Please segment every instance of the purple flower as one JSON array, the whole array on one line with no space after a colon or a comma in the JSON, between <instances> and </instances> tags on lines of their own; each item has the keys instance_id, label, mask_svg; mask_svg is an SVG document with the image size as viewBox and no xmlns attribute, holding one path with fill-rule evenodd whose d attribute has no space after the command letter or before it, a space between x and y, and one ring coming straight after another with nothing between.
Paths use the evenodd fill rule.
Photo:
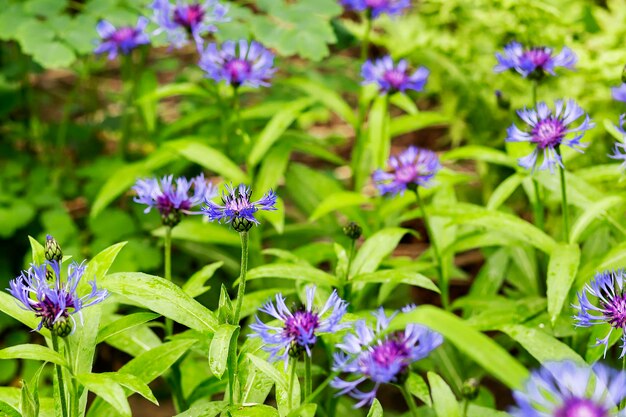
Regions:
<instances>
[{"instance_id":1,"label":"purple flower","mask_svg":"<svg viewBox=\"0 0 626 417\"><path fill-rule=\"evenodd\" d=\"M321 333L330 333L346 328L348 324L339 324L347 309L347 303L338 296L335 289L319 312L314 306L315 286L309 286L306 290L306 298L305 305L300 308L291 310L286 306L284 297L280 293L276 295L276 306L270 300L259 310L280 321L279 326L272 326L261 321L257 315L256 322L250 326L254 333L249 337L260 337L264 344L263 349L271 354L270 361L284 360L286 368L290 356L297 358L303 351L311 358L311 351Z\"/></svg>"},{"instance_id":2,"label":"purple flower","mask_svg":"<svg viewBox=\"0 0 626 417\"><path fill-rule=\"evenodd\" d=\"M424 67L419 68L411 74L409 70L407 61L403 59L399 61L396 65L390 56L387 55L373 62L369 60L364 63L361 69L361 74L363 78L363 84L369 84L373 83L378 84L381 93L388 93L403 92L406 90L422 91L428 78L429 70Z\"/></svg>"},{"instance_id":3,"label":"purple flower","mask_svg":"<svg viewBox=\"0 0 626 417\"><path fill-rule=\"evenodd\" d=\"M255 224L259 224L259 221L253 215L259 210L271 211L276 210L275 206L277 199L277 195L272 189L259 200L254 202L250 202L251 194L251 189L242 183L236 188L226 185L226 192L222 192L222 201L224 205L219 205L207 199L205 200L206 206L202 206L202 211L208 216L209 220L228 223L231 223L234 229L239 232L246 232Z\"/></svg>"},{"instance_id":4,"label":"purple flower","mask_svg":"<svg viewBox=\"0 0 626 417\"><path fill-rule=\"evenodd\" d=\"M617 101L624 102L626 102L626 83L622 83L620 86L614 87L611 88L612 98Z\"/></svg>"},{"instance_id":5,"label":"purple flower","mask_svg":"<svg viewBox=\"0 0 626 417\"><path fill-rule=\"evenodd\" d=\"M83 263L79 264L72 262L69 266L67 272L67 281L61 282L61 263L56 261L46 261L41 265L31 264L30 269L22 272L20 276L10 281L9 292L22 303L22 308L34 312L41 320L36 330L45 327L63 338L75 330L76 322L73 315L78 314L82 322L82 309L101 302L109 295L105 289L97 289L95 281L89 282L92 291L80 298L77 293L77 288L86 268ZM49 268L52 274L48 274ZM50 275L50 281L46 276ZM67 319L71 319L71 324Z\"/></svg>"},{"instance_id":6,"label":"purple flower","mask_svg":"<svg viewBox=\"0 0 626 417\"><path fill-rule=\"evenodd\" d=\"M494 68L494 72L503 72L508 70L512 70L518 72L524 77L539 79L547 74L556 75L555 68L562 67L573 70L578 58L571 49L564 47L561 52L555 55L552 48L544 47L540 47L524 48L519 42L512 42L504 47L504 53L495 53L498 63Z\"/></svg>"},{"instance_id":7,"label":"purple flower","mask_svg":"<svg viewBox=\"0 0 626 417\"><path fill-rule=\"evenodd\" d=\"M192 38L195 43L198 50L202 50L203 42L202 36L208 33L212 33L217 31L215 24L230 21L226 16L228 8L220 3L216 0L207 0L203 2L185 2L178 0L174 6L169 0L154 0L151 7L154 11L154 19L160 27L156 33L164 32L167 34L169 41L174 47L179 48L187 44Z\"/></svg>"},{"instance_id":8,"label":"purple flower","mask_svg":"<svg viewBox=\"0 0 626 417\"><path fill-rule=\"evenodd\" d=\"M596 339L596 346L605 345L604 355L605 357L608 348L610 336L614 329L626 330L626 296L624 293L624 281L626 277L624 271L620 269L615 271L606 271L596 274L594 278L590 283L586 284L582 291L578 293L579 305L572 306L578 311L574 317L576 327L590 327L596 325L610 324L611 328L607 335L602 339ZM622 335L622 342L620 358L624 357L626 353L626 331ZM594 304L588 298L593 297Z\"/></svg>"},{"instance_id":9,"label":"purple flower","mask_svg":"<svg viewBox=\"0 0 626 417\"><path fill-rule=\"evenodd\" d=\"M624 169L626 168L626 143L622 142L616 141L614 145L613 154L608 155L611 159L622 160L621 168ZM620 117L619 126L615 126L618 131L622 134L625 139L626 137L626 131L623 126L626 116L626 114L621 114Z\"/></svg>"},{"instance_id":10,"label":"purple flower","mask_svg":"<svg viewBox=\"0 0 626 417\"><path fill-rule=\"evenodd\" d=\"M397 157L391 156L388 162L391 172L386 172L379 169L373 173L372 178L381 194L403 194L406 189L415 186L428 186L430 182L437 172L442 168L436 153L426 149L411 146Z\"/></svg>"},{"instance_id":11,"label":"purple flower","mask_svg":"<svg viewBox=\"0 0 626 417\"><path fill-rule=\"evenodd\" d=\"M200 175L188 181L185 177L180 177L176 179L175 184L172 175L166 176L159 180L155 178L139 179L132 188L137 194L134 198L135 202L148 205L144 212L147 213L153 208L157 209L161 215L164 224L170 226L174 226L180 222L181 214L201 214L201 212L192 212L190 209L201 204L206 200L213 198L217 193L213 185L205 180L204 175Z\"/></svg>"},{"instance_id":12,"label":"purple flower","mask_svg":"<svg viewBox=\"0 0 626 417\"><path fill-rule=\"evenodd\" d=\"M539 166L540 170L549 169L552 174L557 164L563 167L562 159L557 151L561 145L566 145L581 153L588 144L579 142L585 132L595 126L588 115L572 100L568 100L566 104L561 100L556 100L554 114L549 108L545 102L537 103L536 109L528 109L518 110L516 114L528 125L530 132L522 131L514 123L508 128L506 142L529 142L536 145L532 153L526 157L518 159L519 165L525 168L534 170L539 153L543 152L543 163ZM577 127L569 127L584 114L585 120ZM568 140L567 135L573 135Z\"/></svg>"},{"instance_id":13,"label":"purple flower","mask_svg":"<svg viewBox=\"0 0 626 417\"><path fill-rule=\"evenodd\" d=\"M270 86L269 81L276 69L273 65L274 59L274 54L257 42L253 41L249 43L244 39L237 42L227 41L222 44L221 49L214 43L210 43L202 53L199 65L207 78L211 78L217 82L224 81L235 87L243 85L256 88L260 86Z\"/></svg>"},{"instance_id":14,"label":"purple flower","mask_svg":"<svg viewBox=\"0 0 626 417\"><path fill-rule=\"evenodd\" d=\"M405 9L409 8L411 4L411 0L340 0L340 2L346 9L358 12L365 11L374 19L383 14L394 15L401 14Z\"/></svg>"},{"instance_id":15,"label":"purple flower","mask_svg":"<svg viewBox=\"0 0 626 417\"><path fill-rule=\"evenodd\" d=\"M97 32L103 41L98 45L94 51L97 54L108 53L108 59L111 60L115 59L119 53L128 54L134 49L141 45L150 43L149 36L143 32L149 21L144 17L139 17L136 27L127 26L116 28L109 22L105 20L99 21L96 27Z\"/></svg>"},{"instance_id":16,"label":"purple flower","mask_svg":"<svg viewBox=\"0 0 626 417\"><path fill-rule=\"evenodd\" d=\"M408 324L405 330L381 336L397 312L387 317L382 307L372 314L376 317L376 328L369 327L363 319L356 322L354 332L345 336L343 343L337 346L342 352L335 353L333 371L350 374L349 379L335 378L330 385L339 390L338 395L348 394L358 400L356 408L372 403L381 384L394 383L400 382L412 364L426 357L443 342L442 336L424 326L416 324ZM370 392L363 392L358 386L369 380L374 384Z\"/></svg>"},{"instance_id":17,"label":"purple flower","mask_svg":"<svg viewBox=\"0 0 626 417\"><path fill-rule=\"evenodd\" d=\"M512 393L518 406L509 411L515 417L622 417L626 416L626 410L618 411L618 405L626 396L626 374L612 369L599 363L591 367L587 365L580 365L570 361L545 363L541 369L533 371L523 390Z\"/></svg>"}]
</instances>

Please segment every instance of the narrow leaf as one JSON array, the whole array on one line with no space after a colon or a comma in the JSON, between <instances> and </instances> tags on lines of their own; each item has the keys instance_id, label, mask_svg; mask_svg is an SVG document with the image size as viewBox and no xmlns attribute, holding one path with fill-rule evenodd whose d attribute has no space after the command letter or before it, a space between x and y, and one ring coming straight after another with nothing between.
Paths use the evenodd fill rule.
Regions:
<instances>
[{"instance_id":1,"label":"narrow leaf","mask_svg":"<svg viewBox=\"0 0 626 417\"><path fill-rule=\"evenodd\" d=\"M566 300L577 273L580 259L580 247L576 244L566 244L562 243L557 245L552 252L548 266L547 279L548 312L553 325L556 321Z\"/></svg>"},{"instance_id":2,"label":"narrow leaf","mask_svg":"<svg viewBox=\"0 0 626 417\"><path fill-rule=\"evenodd\" d=\"M226 369L229 353L231 349L231 344L236 342L237 337L239 333L239 326L235 326L230 324L222 324L217 329L211 341L208 358L210 371L219 379L221 379Z\"/></svg>"},{"instance_id":3,"label":"narrow leaf","mask_svg":"<svg viewBox=\"0 0 626 417\"><path fill-rule=\"evenodd\" d=\"M438 417L461 417L459 405L454 394L449 386L440 376L432 372L428 372L427 376L430 385L433 404L433 407Z\"/></svg>"}]
</instances>

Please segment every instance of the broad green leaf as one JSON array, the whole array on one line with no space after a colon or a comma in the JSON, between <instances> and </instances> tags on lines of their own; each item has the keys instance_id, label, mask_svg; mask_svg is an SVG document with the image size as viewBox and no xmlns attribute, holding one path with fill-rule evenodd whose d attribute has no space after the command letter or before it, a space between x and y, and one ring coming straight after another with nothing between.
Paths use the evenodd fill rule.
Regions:
<instances>
[{"instance_id":1,"label":"broad green leaf","mask_svg":"<svg viewBox=\"0 0 626 417\"><path fill-rule=\"evenodd\" d=\"M7 402L0 400L0 416L5 417L23 417L23 415L9 404Z\"/></svg>"},{"instance_id":2,"label":"broad green leaf","mask_svg":"<svg viewBox=\"0 0 626 417\"><path fill-rule=\"evenodd\" d=\"M428 372L427 377L429 382L433 404L433 407L438 417L461 417L459 405L453 392L446 382L438 375L432 372Z\"/></svg>"},{"instance_id":3,"label":"broad green leaf","mask_svg":"<svg viewBox=\"0 0 626 417\"><path fill-rule=\"evenodd\" d=\"M219 415L229 404L225 401L212 401L209 399L204 399L197 401L187 410L181 413L176 415L175 417L215 417Z\"/></svg>"},{"instance_id":4,"label":"broad green leaf","mask_svg":"<svg viewBox=\"0 0 626 417\"><path fill-rule=\"evenodd\" d=\"M31 248L32 256L32 262L35 264L40 265L45 262L45 250L44 246L32 237L28 236Z\"/></svg>"},{"instance_id":5,"label":"broad green leaf","mask_svg":"<svg viewBox=\"0 0 626 417\"><path fill-rule=\"evenodd\" d=\"M13 346L0 350L0 359L26 359L50 362L59 365L67 367L67 363L64 357L50 348L44 346L32 344L22 344Z\"/></svg>"},{"instance_id":6,"label":"broad green leaf","mask_svg":"<svg viewBox=\"0 0 626 417\"><path fill-rule=\"evenodd\" d=\"M510 325L501 327L501 330L519 343L536 359L541 363L549 361L571 360L580 364L585 364L585 361L574 351L570 347L543 331L538 329L534 329L521 325Z\"/></svg>"},{"instance_id":7,"label":"broad green leaf","mask_svg":"<svg viewBox=\"0 0 626 417\"><path fill-rule=\"evenodd\" d=\"M131 416L131 411L130 406L126 398L126 395L122 386L107 376L102 374L79 374L74 376L84 387L98 396L115 408L115 410L123 416Z\"/></svg>"},{"instance_id":8,"label":"broad green leaf","mask_svg":"<svg viewBox=\"0 0 626 417\"><path fill-rule=\"evenodd\" d=\"M279 415L277 410L273 407L266 405L243 405L239 406L234 406L229 408L229 414L233 417L278 417Z\"/></svg>"},{"instance_id":9,"label":"broad green leaf","mask_svg":"<svg viewBox=\"0 0 626 417\"><path fill-rule=\"evenodd\" d=\"M609 196L598 201L585 208L583 212L573 225L570 236L570 243L575 243L580 242L582 235L589 226L596 220L604 216L606 211L616 205L622 203L624 199L620 196Z\"/></svg>"},{"instance_id":10,"label":"broad green leaf","mask_svg":"<svg viewBox=\"0 0 626 417\"><path fill-rule=\"evenodd\" d=\"M502 411L498 411L490 408L477 405L473 404L469 404L467 417L512 417L510 414Z\"/></svg>"},{"instance_id":11,"label":"broad green leaf","mask_svg":"<svg viewBox=\"0 0 626 417\"><path fill-rule=\"evenodd\" d=\"M160 316L159 314L148 312L138 312L140 313L135 313L124 316L101 328L97 336L96 343L100 343L111 337L124 332L135 327L148 322Z\"/></svg>"},{"instance_id":12,"label":"broad green leaf","mask_svg":"<svg viewBox=\"0 0 626 417\"><path fill-rule=\"evenodd\" d=\"M221 152L203 143L201 138L191 137L166 142L165 146L169 148L173 149L185 158L200 165L211 171L221 175L228 180L238 183L245 183L249 182L248 176L231 160Z\"/></svg>"},{"instance_id":13,"label":"broad green leaf","mask_svg":"<svg viewBox=\"0 0 626 417\"><path fill-rule=\"evenodd\" d=\"M139 377L125 372L105 372L107 373L93 374L91 375L98 375L104 379L109 379L130 390L135 393L137 393L154 404L159 405L157 400L148 386L146 382L142 381Z\"/></svg>"},{"instance_id":14,"label":"broad green leaf","mask_svg":"<svg viewBox=\"0 0 626 417\"><path fill-rule=\"evenodd\" d=\"M336 286L338 282L335 277L327 273L316 268L290 264L271 264L254 268L248 271L247 278L248 280L264 278L280 278L298 280L328 285L331 286Z\"/></svg>"},{"instance_id":15,"label":"broad green leaf","mask_svg":"<svg viewBox=\"0 0 626 417\"><path fill-rule=\"evenodd\" d=\"M213 313L184 292L180 287L162 278L142 273L116 273L107 276L102 282L102 286L117 294L121 295L138 304L195 330L213 332L217 326L217 319Z\"/></svg>"},{"instance_id":16,"label":"broad green leaf","mask_svg":"<svg viewBox=\"0 0 626 417\"><path fill-rule=\"evenodd\" d=\"M401 329L410 323L417 323L425 325L441 334L461 351L491 374L510 388L519 388L528 375L527 369L522 365L503 348L489 337L475 330L466 324L464 320L451 313L442 310L433 306L425 305L406 313L401 313L390 324L389 331Z\"/></svg>"},{"instance_id":17,"label":"broad green leaf","mask_svg":"<svg viewBox=\"0 0 626 417\"><path fill-rule=\"evenodd\" d=\"M386 228L369 237L363 244L359 250L352 263L350 270L350 276L354 276L359 274L370 273L376 271L383 259L393 252L403 236L410 231L406 229L400 228Z\"/></svg>"},{"instance_id":18,"label":"broad green leaf","mask_svg":"<svg viewBox=\"0 0 626 417\"><path fill-rule=\"evenodd\" d=\"M276 386L284 390L288 390L288 383L286 375L282 373L272 364L263 359L251 354L247 354L246 357L260 370L273 381ZM282 366L282 362L278 365Z\"/></svg>"},{"instance_id":19,"label":"broad green leaf","mask_svg":"<svg viewBox=\"0 0 626 417\"><path fill-rule=\"evenodd\" d=\"M501 182L499 186L495 189L490 197L486 207L489 210L497 210L517 189L522 183L526 176L516 173L515 173L509 177L505 180Z\"/></svg>"},{"instance_id":20,"label":"broad green leaf","mask_svg":"<svg viewBox=\"0 0 626 417\"><path fill-rule=\"evenodd\" d=\"M210 345L208 358L210 371L220 380L226 369L229 353L231 349L231 345L236 342L239 331L239 326L235 326L230 324L221 324L216 330Z\"/></svg>"},{"instance_id":21,"label":"broad green leaf","mask_svg":"<svg viewBox=\"0 0 626 417\"><path fill-rule=\"evenodd\" d=\"M423 275L412 271L394 269L382 270L370 273L355 275L351 280L352 283L393 283L398 284L400 283L425 288L438 293L440 292L439 288L430 279Z\"/></svg>"},{"instance_id":22,"label":"broad green leaf","mask_svg":"<svg viewBox=\"0 0 626 417\"><path fill-rule=\"evenodd\" d=\"M294 121L302 111L312 103L310 97L291 101L290 105L274 115L256 139L248 157L248 165L255 166L260 162L271 147L281 136Z\"/></svg>"},{"instance_id":23,"label":"broad green leaf","mask_svg":"<svg viewBox=\"0 0 626 417\"><path fill-rule=\"evenodd\" d=\"M418 398L425 404L432 407L432 402L429 388L421 375L411 372L408 377L405 385L410 394Z\"/></svg>"},{"instance_id":24,"label":"broad green leaf","mask_svg":"<svg viewBox=\"0 0 626 417\"><path fill-rule=\"evenodd\" d=\"M296 408L292 411L289 413L287 417L315 417L317 409L317 404L303 404Z\"/></svg>"},{"instance_id":25,"label":"broad green leaf","mask_svg":"<svg viewBox=\"0 0 626 417\"><path fill-rule=\"evenodd\" d=\"M390 118L388 112L388 95L376 97L370 111L368 117L368 142L366 150L371 157L370 172L377 168L385 167L390 153L390 145L391 141L390 130Z\"/></svg>"},{"instance_id":26,"label":"broad green leaf","mask_svg":"<svg viewBox=\"0 0 626 417\"><path fill-rule=\"evenodd\" d=\"M577 273L580 259L580 247L576 244L569 244L559 243L553 250L549 261L547 275L547 286L548 312L553 325L560 314L566 300Z\"/></svg>"},{"instance_id":27,"label":"broad green leaf","mask_svg":"<svg viewBox=\"0 0 626 417\"><path fill-rule=\"evenodd\" d=\"M492 163L492 164L501 165L513 168L516 168L518 165L516 160L505 153L501 151L488 147L474 145L470 145L451 150L445 153L441 157L441 161L451 161L463 159L467 159Z\"/></svg>"},{"instance_id":28,"label":"broad green leaf","mask_svg":"<svg viewBox=\"0 0 626 417\"><path fill-rule=\"evenodd\" d=\"M345 207L355 206L359 206L368 202L369 198L361 193L345 191L329 194L316 208L309 218L309 221L312 222L327 214Z\"/></svg>"},{"instance_id":29,"label":"broad green leaf","mask_svg":"<svg viewBox=\"0 0 626 417\"><path fill-rule=\"evenodd\" d=\"M205 266L199 271L193 274L183 285L182 289L189 295L194 298L206 292L210 287L205 285L206 281L210 279L214 275L215 271L223 266L224 262L220 261Z\"/></svg>"},{"instance_id":30,"label":"broad green leaf","mask_svg":"<svg viewBox=\"0 0 626 417\"><path fill-rule=\"evenodd\" d=\"M40 323L40 319L35 316L34 312L25 309L20 306L18 300L9 294L3 291L0 291L0 311L17 320L32 329L36 329ZM42 327L38 332L49 339L50 334L48 329Z\"/></svg>"},{"instance_id":31,"label":"broad green leaf","mask_svg":"<svg viewBox=\"0 0 626 417\"><path fill-rule=\"evenodd\" d=\"M441 113L435 112L418 112L420 113L406 115L393 118L390 123L390 134L392 138L404 134L416 131L432 126L441 126L449 123L449 118Z\"/></svg>"},{"instance_id":32,"label":"broad green leaf","mask_svg":"<svg viewBox=\"0 0 626 417\"><path fill-rule=\"evenodd\" d=\"M177 239L201 243L217 243L230 246L240 246L240 240L237 233L232 230L228 225L222 225L214 223L204 222L199 219L185 219L172 229L172 239ZM153 231L153 236L163 237L166 229L162 227Z\"/></svg>"},{"instance_id":33,"label":"broad green leaf","mask_svg":"<svg viewBox=\"0 0 626 417\"><path fill-rule=\"evenodd\" d=\"M292 143L287 140L281 140L271 149L263 159L258 173L255 180L255 185L253 189L263 193L267 192L270 189L275 189L283 176L288 166L292 147Z\"/></svg>"},{"instance_id":34,"label":"broad green leaf","mask_svg":"<svg viewBox=\"0 0 626 417\"><path fill-rule=\"evenodd\" d=\"M452 217L454 224L462 224L466 226L470 225L495 230L510 236L515 239L524 241L540 250L550 254L556 245L556 241L545 233L530 223L523 220L516 216L498 211L487 210L475 205L463 203L459 203L454 206L444 207L437 207L437 216L446 217Z\"/></svg>"},{"instance_id":35,"label":"broad green leaf","mask_svg":"<svg viewBox=\"0 0 626 417\"><path fill-rule=\"evenodd\" d=\"M356 124L356 118L353 110L347 102L335 91L320 83L301 77L292 77L283 82L302 91L318 101L341 117L343 120L352 125Z\"/></svg>"},{"instance_id":36,"label":"broad green leaf","mask_svg":"<svg viewBox=\"0 0 626 417\"><path fill-rule=\"evenodd\" d=\"M211 99L213 98L213 94L199 86L197 83L178 83L176 84L167 84L160 87L152 92L144 95L137 100L138 102L159 100L164 98L181 95L184 96L196 96Z\"/></svg>"},{"instance_id":37,"label":"broad green leaf","mask_svg":"<svg viewBox=\"0 0 626 417\"><path fill-rule=\"evenodd\" d=\"M368 412L367 417L382 417L384 416L383 411L383 409L378 399L374 398L374 400Z\"/></svg>"}]
</instances>

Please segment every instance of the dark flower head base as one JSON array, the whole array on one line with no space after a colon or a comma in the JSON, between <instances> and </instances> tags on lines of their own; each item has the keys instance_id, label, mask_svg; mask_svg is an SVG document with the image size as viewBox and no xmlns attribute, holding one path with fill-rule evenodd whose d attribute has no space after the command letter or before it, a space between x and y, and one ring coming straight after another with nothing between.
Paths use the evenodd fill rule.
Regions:
<instances>
[{"instance_id":1,"label":"dark flower head base","mask_svg":"<svg viewBox=\"0 0 626 417\"><path fill-rule=\"evenodd\" d=\"M364 320L358 321L355 326L355 332L346 335L342 344L337 345L341 352L335 354L333 370L342 373L349 374L347 379L335 378L330 385L339 390L338 395L348 394L358 400L356 407L360 407L373 402L378 389L382 384L395 383L402 383L406 377L409 367L414 363L426 357L443 342L442 335L418 324L409 324L405 330L381 336L396 313L387 317L382 307L378 311L372 314L377 318L375 328L368 326ZM368 392L362 391L362 384L368 381L374 384L372 389ZM410 311L414 306L407 306L403 311Z\"/></svg>"},{"instance_id":2,"label":"dark flower head base","mask_svg":"<svg viewBox=\"0 0 626 417\"><path fill-rule=\"evenodd\" d=\"M626 275L622 269L614 271L604 271L595 275L594 279L589 282L578 295L579 304L573 307L578 311L574 318L578 327L588 327L607 324L611 326L610 330L604 338L596 340L596 346L605 345L604 356L606 356L610 337L614 329L622 330L622 342L620 358L624 357L626 353L626 312L626 294L624 294L624 282Z\"/></svg>"},{"instance_id":3,"label":"dark flower head base","mask_svg":"<svg viewBox=\"0 0 626 417\"><path fill-rule=\"evenodd\" d=\"M366 61L361 68L361 73L363 80L362 84L377 84L381 93L387 93L404 92L407 90L422 91L427 81L430 71L423 66L410 73L407 60L400 60L396 65L389 55L374 61Z\"/></svg>"},{"instance_id":4,"label":"dark flower head base","mask_svg":"<svg viewBox=\"0 0 626 417\"><path fill-rule=\"evenodd\" d=\"M254 332L249 337L260 337L264 344L263 349L270 353L270 361L283 360L286 368L290 357L298 358L304 353L310 357L312 354L311 350L315 344L320 333L331 333L345 328L349 325L340 323L347 310L347 303L339 297L334 290L322 308L318 310L314 307L315 285L306 288L306 300L304 306L290 310L285 303L285 299L281 294L277 294L275 300L275 306L270 300L259 310L280 321L279 326L272 326L261 321L257 315L256 322L250 326Z\"/></svg>"},{"instance_id":5,"label":"dark flower head base","mask_svg":"<svg viewBox=\"0 0 626 417\"><path fill-rule=\"evenodd\" d=\"M510 42L504 49L503 53L495 53L498 63L494 68L494 72L502 72L510 70L517 72L524 77L538 80L544 77L548 74L554 76L556 68L561 67L573 70L578 58L571 49L564 47L561 52L555 55L552 48L540 47L525 48L519 42Z\"/></svg>"},{"instance_id":6,"label":"dark flower head base","mask_svg":"<svg viewBox=\"0 0 626 417\"><path fill-rule=\"evenodd\" d=\"M208 199L212 198L216 195L216 191L213 185L205 180L204 175L200 175L188 181L185 177L178 177L175 182L172 175L166 176L159 180L155 178L139 179L132 188L137 194L133 201L147 206L144 212L148 213L152 208L156 208L160 214L164 225L172 227L179 223L183 214L189 215L202 213L191 211L192 208L198 206Z\"/></svg>"},{"instance_id":7,"label":"dark flower head base","mask_svg":"<svg viewBox=\"0 0 626 417\"><path fill-rule=\"evenodd\" d=\"M425 149L411 146L399 155L390 157L388 162L389 172L378 170L373 173L372 178L380 193L393 195L402 194L408 189L413 189L417 187L427 187L441 167L438 156L435 152Z\"/></svg>"},{"instance_id":8,"label":"dark flower head base","mask_svg":"<svg viewBox=\"0 0 626 417\"><path fill-rule=\"evenodd\" d=\"M509 412L515 417L624 417L626 412L618 410L619 403L626 397L626 373L618 372L599 363L591 367L587 365L582 365L569 361L561 362L548 362L540 369L532 372L523 389L512 393L517 405Z\"/></svg>"},{"instance_id":9,"label":"dark flower head base","mask_svg":"<svg viewBox=\"0 0 626 417\"><path fill-rule=\"evenodd\" d=\"M77 293L77 288L85 270L84 264L71 263L68 268L66 281L61 281L61 264L56 261L47 261L41 265L32 264L29 270L23 271L21 275L10 282L9 292L21 303L21 307L34 313L41 320L36 330L45 327L59 336L64 337L73 332L76 327L76 322L73 316L77 314L80 318L82 324L82 309L103 301L109 295L106 290L97 288L94 280L90 282L91 292L80 298ZM49 281L46 276L49 267L53 272L53 280Z\"/></svg>"},{"instance_id":10,"label":"dark flower head base","mask_svg":"<svg viewBox=\"0 0 626 417\"><path fill-rule=\"evenodd\" d=\"M537 103L536 108L518 110L517 114L526 124L529 130L525 131L520 129L513 123L507 130L506 142L527 142L536 146L531 154L518 160L519 165L527 169L535 170L539 154L543 153L543 163L539 166L539 170L549 169L552 174L556 165L564 167L558 151L561 145L565 145L581 153L588 144L580 142L585 132L595 126L588 114L576 104L574 100L568 100L566 104L561 100L556 100L554 113L545 102ZM576 127L572 126L574 122L584 116L584 120Z\"/></svg>"},{"instance_id":11,"label":"dark flower head base","mask_svg":"<svg viewBox=\"0 0 626 417\"><path fill-rule=\"evenodd\" d=\"M243 85L255 88L270 85L269 81L275 72L274 61L274 54L257 42L241 40L237 42L231 41L224 42L219 49L216 43L210 43L202 53L199 65L204 72L206 77L218 82L224 81L236 88Z\"/></svg>"},{"instance_id":12,"label":"dark flower head base","mask_svg":"<svg viewBox=\"0 0 626 417\"><path fill-rule=\"evenodd\" d=\"M151 7L154 12L154 19L159 26L157 33L166 32L169 41L174 47L179 48L188 44L191 40L196 44L196 48L201 52L203 45L203 36L218 31L215 24L230 21L226 16L228 8L220 3L216 0L196 1L190 1L184 2L179 0L176 4L172 4L169 0L155 0Z\"/></svg>"},{"instance_id":13,"label":"dark flower head base","mask_svg":"<svg viewBox=\"0 0 626 417\"><path fill-rule=\"evenodd\" d=\"M237 188L225 185L226 191L222 195L222 199L223 205L219 205L213 202L208 199L205 201L206 205L202 207L202 211L207 215L210 221L215 221L229 223L232 225L233 229L239 232L246 232L250 230L254 224L260 224L254 215L259 210L271 211L276 210L275 206L277 199L277 195L272 189L267 193L258 201L251 202L251 189L244 184L240 184Z\"/></svg>"},{"instance_id":14,"label":"dark flower head base","mask_svg":"<svg viewBox=\"0 0 626 417\"><path fill-rule=\"evenodd\" d=\"M401 14L412 5L410 0L340 0L340 3L348 10L359 12L366 12L370 16L375 19L384 14L392 16Z\"/></svg>"},{"instance_id":15,"label":"dark flower head base","mask_svg":"<svg viewBox=\"0 0 626 417\"><path fill-rule=\"evenodd\" d=\"M97 54L108 53L108 59L111 60L115 59L119 53L127 55L134 49L142 45L150 43L150 39L144 31L149 21L144 17L140 17L135 27L128 26L117 28L106 20L102 20L97 24L96 29L102 40L94 51Z\"/></svg>"}]
</instances>

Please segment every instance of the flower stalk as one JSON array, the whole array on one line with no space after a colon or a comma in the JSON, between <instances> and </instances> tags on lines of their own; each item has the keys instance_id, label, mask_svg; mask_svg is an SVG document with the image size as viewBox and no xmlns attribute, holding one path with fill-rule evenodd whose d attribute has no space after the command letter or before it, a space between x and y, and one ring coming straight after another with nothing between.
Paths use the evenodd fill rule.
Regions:
<instances>
[{"instance_id":1,"label":"flower stalk","mask_svg":"<svg viewBox=\"0 0 626 417\"><path fill-rule=\"evenodd\" d=\"M60 365L56 364L54 366L56 375L58 382L61 409L61 413L63 417L70 417L70 414L68 414L68 410L66 394L62 369ZM61 354L58 341L58 337L55 331L51 331L51 335L52 347L55 352Z\"/></svg>"},{"instance_id":2,"label":"flower stalk","mask_svg":"<svg viewBox=\"0 0 626 417\"><path fill-rule=\"evenodd\" d=\"M249 240L249 236L247 231L239 232L241 240L241 265L236 305L234 315L234 324L236 325L240 322L241 311L243 303L243 299L245 294L246 282L246 278L248 266L248 253L249 251L248 246Z\"/></svg>"}]
</instances>

